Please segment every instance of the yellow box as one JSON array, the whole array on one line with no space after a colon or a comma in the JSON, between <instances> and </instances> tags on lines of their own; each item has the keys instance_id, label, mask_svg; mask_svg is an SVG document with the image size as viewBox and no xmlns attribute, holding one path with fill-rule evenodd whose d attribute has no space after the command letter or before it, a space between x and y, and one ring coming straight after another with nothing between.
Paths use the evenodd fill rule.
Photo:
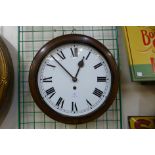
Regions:
<instances>
[{"instance_id":1,"label":"yellow box","mask_svg":"<svg viewBox=\"0 0 155 155\"><path fill-rule=\"evenodd\" d=\"M134 81L155 81L155 27L151 26L150 27L146 26L124 26L123 29L128 53L130 68L133 82Z\"/></svg>"},{"instance_id":2,"label":"yellow box","mask_svg":"<svg viewBox=\"0 0 155 155\"><path fill-rule=\"evenodd\" d=\"M128 118L129 124L129 128L132 129L155 129L155 116L129 116Z\"/></svg>"}]
</instances>

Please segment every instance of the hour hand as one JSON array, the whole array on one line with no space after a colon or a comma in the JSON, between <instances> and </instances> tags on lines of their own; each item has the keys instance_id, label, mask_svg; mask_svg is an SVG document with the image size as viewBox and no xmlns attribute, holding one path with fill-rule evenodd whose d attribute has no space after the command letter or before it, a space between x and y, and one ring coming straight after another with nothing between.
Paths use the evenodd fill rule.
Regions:
<instances>
[{"instance_id":1,"label":"hour hand","mask_svg":"<svg viewBox=\"0 0 155 155\"><path fill-rule=\"evenodd\" d=\"M77 80L77 78L72 76L72 74L59 62L55 57L51 55L51 56L59 65L60 66L64 69L67 74L71 77L73 82L76 82Z\"/></svg>"},{"instance_id":2,"label":"hour hand","mask_svg":"<svg viewBox=\"0 0 155 155\"><path fill-rule=\"evenodd\" d=\"M78 68L77 72L75 76L76 79L80 70L84 65L84 56L81 61L78 62Z\"/></svg>"}]
</instances>

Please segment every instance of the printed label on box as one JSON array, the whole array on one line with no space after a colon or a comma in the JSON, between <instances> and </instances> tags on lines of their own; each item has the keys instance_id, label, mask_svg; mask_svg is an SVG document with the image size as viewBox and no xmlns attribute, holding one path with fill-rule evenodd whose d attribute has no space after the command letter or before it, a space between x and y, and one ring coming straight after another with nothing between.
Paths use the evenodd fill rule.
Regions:
<instances>
[{"instance_id":1,"label":"printed label on box","mask_svg":"<svg viewBox=\"0 0 155 155\"><path fill-rule=\"evenodd\" d=\"M128 27L124 27L125 38L126 42L129 59L131 72L133 81L155 81L155 30L153 27L139 26L126 26Z\"/></svg>"}]
</instances>

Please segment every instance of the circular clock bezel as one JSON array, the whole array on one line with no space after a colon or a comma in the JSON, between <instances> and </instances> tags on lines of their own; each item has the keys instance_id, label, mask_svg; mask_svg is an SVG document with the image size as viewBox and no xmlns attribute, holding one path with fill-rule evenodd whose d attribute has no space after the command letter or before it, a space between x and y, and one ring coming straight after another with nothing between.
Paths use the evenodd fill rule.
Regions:
<instances>
[{"instance_id":1,"label":"circular clock bezel","mask_svg":"<svg viewBox=\"0 0 155 155\"><path fill-rule=\"evenodd\" d=\"M0 123L1 123L8 111L10 106L10 102L12 95L13 84L14 74L12 61L7 47L5 43L4 42L0 36L0 66L1 64L0 71Z\"/></svg>"},{"instance_id":2,"label":"circular clock bezel","mask_svg":"<svg viewBox=\"0 0 155 155\"><path fill-rule=\"evenodd\" d=\"M119 77L117 64L116 64L115 60L110 52L105 46L95 39L85 35L77 34L69 34L61 36L60 36L46 43L38 52L34 58L30 67L29 76L29 84L31 93L34 100L34 101L43 112L53 119L63 123L74 124L82 123L90 121L94 119L95 119L101 115L110 107L114 100L117 94L118 88L118 83ZM69 116L61 114L57 112L50 107L46 103L41 96L38 86L37 80L39 68L43 60L48 54L50 52L56 48L60 46L65 44L69 44L70 43L75 43L84 44L92 47L96 49L106 60L109 66L111 74L111 88L108 96L106 99L99 108L88 114L80 116Z\"/></svg>"}]
</instances>

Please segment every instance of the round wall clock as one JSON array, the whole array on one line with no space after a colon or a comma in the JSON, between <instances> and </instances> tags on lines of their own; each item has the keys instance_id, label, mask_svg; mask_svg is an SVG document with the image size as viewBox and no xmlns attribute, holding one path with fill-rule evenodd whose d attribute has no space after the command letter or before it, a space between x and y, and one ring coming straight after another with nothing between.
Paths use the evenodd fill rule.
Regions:
<instances>
[{"instance_id":1,"label":"round wall clock","mask_svg":"<svg viewBox=\"0 0 155 155\"><path fill-rule=\"evenodd\" d=\"M35 56L30 68L29 77L29 81L31 93L34 100L41 110L50 117L58 121L65 123L70 123L74 124L86 122L94 119L98 117L106 111L110 106L115 98L117 94L118 86L118 74L117 65L112 55L106 47L102 44L96 40L90 37L84 35L74 34L70 34L68 35L60 36L50 41L41 48Z\"/></svg>"},{"instance_id":2,"label":"round wall clock","mask_svg":"<svg viewBox=\"0 0 155 155\"><path fill-rule=\"evenodd\" d=\"M11 97L11 92L13 81L13 69L12 62L10 57L9 52L5 44L1 38L0 39L0 117L1 115L0 121L6 112L7 112L9 104L9 101Z\"/></svg>"}]
</instances>

